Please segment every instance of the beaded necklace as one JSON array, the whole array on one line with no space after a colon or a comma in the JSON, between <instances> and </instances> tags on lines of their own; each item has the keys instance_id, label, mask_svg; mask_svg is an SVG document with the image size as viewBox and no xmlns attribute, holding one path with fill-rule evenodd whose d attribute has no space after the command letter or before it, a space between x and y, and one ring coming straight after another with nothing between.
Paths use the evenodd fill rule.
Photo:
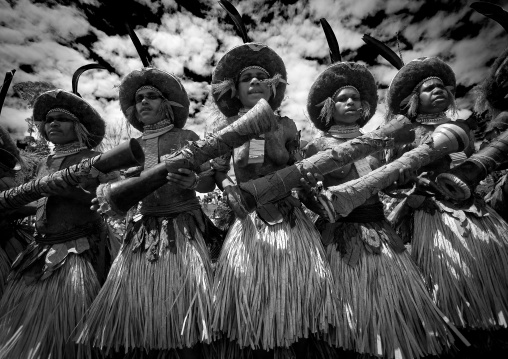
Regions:
<instances>
[{"instance_id":1,"label":"beaded necklace","mask_svg":"<svg viewBox=\"0 0 508 359\"><path fill-rule=\"evenodd\" d=\"M86 146L82 146L79 141L75 141L65 144L55 144L54 150L55 154L53 158L57 158L71 155L87 148Z\"/></svg>"},{"instance_id":2,"label":"beaded necklace","mask_svg":"<svg viewBox=\"0 0 508 359\"><path fill-rule=\"evenodd\" d=\"M426 125L437 125L445 123L450 121L445 112L439 112L441 113L429 114L418 114L416 118L416 122Z\"/></svg>"}]
</instances>

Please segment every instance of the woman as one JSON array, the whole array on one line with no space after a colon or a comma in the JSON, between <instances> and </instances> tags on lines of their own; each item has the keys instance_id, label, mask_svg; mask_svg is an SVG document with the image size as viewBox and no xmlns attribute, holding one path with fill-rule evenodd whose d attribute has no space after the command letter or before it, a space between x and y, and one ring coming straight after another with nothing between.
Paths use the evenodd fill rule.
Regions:
<instances>
[{"instance_id":1,"label":"woman","mask_svg":"<svg viewBox=\"0 0 508 359\"><path fill-rule=\"evenodd\" d=\"M76 187L69 186L60 179L43 186L44 197L37 202L36 226L37 232L35 238L13 263L6 290L0 304L0 356L7 358L73 358L91 355L90 347L82 347L80 353L70 339L98 292L106 273L106 234L101 217L89 208L96 188L99 183L97 178L88 178ZM85 101L75 94L61 90L51 90L40 95L34 105L33 115L42 136L54 144L54 153L39 165L37 177L41 177L62 169L99 154L91 149L102 141L105 131L105 122L97 112Z\"/></svg>"},{"instance_id":2,"label":"woman","mask_svg":"<svg viewBox=\"0 0 508 359\"><path fill-rule=\"evenodd\" d=\"M392 358L396 357L413 358L440 354L448 348L453 339L426 290L422 278L399 237L385 219L382 204L376 194L347 216L331 223L323 216L319 218L316 224L321 233L334 278L340 318L343 324L327 336L329 344L359 353ZM340 62L332 65L319 75L310 90L307 107L310 118L318 129L325 131L323 136L313 141L307 146L306 157L362 135L360 128L373 116L377 105L377 90L374 78L364 65L348 62ZM380 166L380 160L372 155L326 175L323 182L326 187L338 185L360 177Z\"/></svg>"},{"instance_id":3,"label":"woman","mask_svg":"<svg viewBox=\"0 0 508 359\"><path fill-rule=\"evenodd\" d=\"M28 242L32 236L32 231L28 228L23 228L18 222L21 218L35 214L35 210L34 206L24 206L24 207L8 213L2 213L0 220L0 233L2 233L2 238L0 241L0 299L2 296L5 288L5 284L10 270L10 266L20 252L27 246ZM0 192L16 186L21 182L17 177L23 163L19 151L9 133L4 127L0 125Z\"/></svg>"},{"instance_id":4,"label":"woman","mask_svg":"<svg viewBox=\"0 0 508 359\"><path fill-rule=\"evenodd\" d=\"M485 205L482 198L473 198L461 203L451 202L438 193L430 193L428 189L417 187L406 200L406 206L398 206L399 210L407 211L407 216L394 212L393 217L401 217L399 230L406 240L411 242L412 248L411 254L422 272L433 299L445 316L473 342L473 349L479 345L489 346L489 340L482 337L489 331L506 328L508 317L508 224L491 208ZM455 110L455 76L451 68L438 58L420 58L407 64L397 73L388 90L387 103L390 117L402 113L418 124L415 131L416 139L413 144L402 149L402 153L427 140L437 126L451 121L446 112ZM426 172L426 177L432 180L440 173L450 169L451 159L447 156L439 161L420 169L420 173ZM398 184L403 184L413 176L408 169L401 173ZM484 353L484 348L479 350Z\"/></svg>"},{"instance_id":5,"label":"woman","mask_svg":"<svg viewBox=\"0 0 508 359\"><path fill-rule=\"evenodd\" d=\"M133 208L127 218L128 224L122 247L113 264L105 284L90 310L89 317L78 339L80 343L90 342L107 353L120 352L134 356L147 352L151 358L175 350L180 358L200 358L200 342L209 342L211 335L210 327L211 315L211 270L209 256L204 238L208 224L196 196L195 190L207 192L213 189L214 183L211 177L201 178L189 169L180 169L180 174L168 174L168 183L141 200L139 208ZM129 123L135 128L143 132L140 141L145 153L144 171L156 166L167 155L182 147L189 141L196 141L198 137L193 131L183 129L188 116L189 102L186 91L176 76L154 68L144 68L130 72L123 80L119 89L120 106Z\"/></svg>"},{"instance_id":6,"label":"woman","mask_svg":"<svg viewBox=\"0 0 508 359\"><path fill-rule=\"evenodd\" d=\"M310 334L327 332L330 326L336 326L337 313L333 300L333 287L330 270L325 258L319 234L304 213L298 200L292 196L290 187L275 200L244 218L237 218L229 229L216 268L213 290L214 301L213 330L229 339L228 357L250 356L267 357L298 342L296 350L297 357L307 357L307 352L300 346ZM225 118L215 126L219 129L236 120L256 105L260 99L266 99L274 111L278 109L284 96L287 75L283 61L273 50L264 44L248 42L229 50L219 61L212 75L212 92L216 104ZM278 128L234 150L233 163L237 182L241 183L260 177L294 163L294 154L298 149L297 130L294 122L287 117L279 117ZM225 171L216 170L216 181L231 203L236 202L232 184ZM239 349L247 347L256 351L239 353ZM229 163L228 157L221 162Z\"/></svg>"}]
</instances>

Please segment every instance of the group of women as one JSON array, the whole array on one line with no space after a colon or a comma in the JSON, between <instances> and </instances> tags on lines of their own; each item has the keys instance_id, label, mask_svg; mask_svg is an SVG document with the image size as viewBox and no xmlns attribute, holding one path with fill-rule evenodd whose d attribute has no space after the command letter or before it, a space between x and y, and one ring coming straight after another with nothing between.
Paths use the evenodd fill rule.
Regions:
<instances>
[{"instance_id":1,"label":"group of women","mask_svg":"<svg viewBox=\"0 0 508 359\"><path fill-rule=\"evenodd\" d=\"M296 191L289 186L270 201L238 216L227 232L217 263L212 267L207 244L213 226L201 210L195 191L208 192L218 186L232 206L240 206L241 184L280 171L302 159L297 155L311 156L363 135L361 128L375 113L378 102L375 78L365 65L337 60L320 74L309 91L307 108L310 119L324 133L300 150L297 127L291 118L276 116L277 127L208 162L208 170L197 173L185 167L168 173L166 184L149 194L126 213L116 210L117 216L126 218L127 228L117 257L109 261L105 225L99 213L115 213L115 204L103 199L108 183L117 179L117 174L96 173L74 188L58 178L44 185L44 197L36 202L36 236L12 264L0 305L0 358L75 358L79 357L176 358L306 358L349 357L418 358L435 356L472 357L506 346L508 311L508 225L493 209L477 200L458 204L421 186L419 181L396 210L402 212L401 237L385 218L382 204L376 193L345 217L333 214L316 191L320 180L326 189L367 176L386 161L377 153L326 173L308 173ZM119 87L120 106L129 124L143 133L139 140L145 154L144 167L127 170L128 176L137 176L164 162L167 157L199 137L185 127L189 109L188 96L178 77L151 66L127 74ZM246 116L257 116L257 106L265 100L276 111L284 98L287 76L283 60L268 45L248 41L229 50L217 64L212 76L212 96L222 116L215 124L214 134ZM436 127L451 122L448 112L456 110L454 96L456 81L452 69L439 58L418 58L403 66L392 81L387 95L388 117L404 115L414 124L415 139L391 152L392 158L430 141ZM62 89L41 93L32 110L42 136L54 144L54 153L38 167L38 177L50 174L98 154L92 150L104 137L105 121L83 98ZM447 156L418 170L431 180L450 168L451 158ZM402 168L393 190L416 180L415 168ZM314 224L303 210L302 203L319 215ZM226 176L232 158L237 184Z\"/></svg>"}]
</instances>

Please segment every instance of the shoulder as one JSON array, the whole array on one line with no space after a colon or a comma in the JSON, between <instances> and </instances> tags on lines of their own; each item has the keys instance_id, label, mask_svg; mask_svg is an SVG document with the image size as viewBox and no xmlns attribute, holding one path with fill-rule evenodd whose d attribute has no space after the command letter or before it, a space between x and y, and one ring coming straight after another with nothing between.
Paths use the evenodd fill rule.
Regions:
<instances>
[{"instance_id":1,"label":"shoulder","mask_svg":"<svg viewBox=\"0 0 508 359\"><path fill-rule=\"evenodd\" d=\"M296 130L297 128L295 122L290 118L286 116L277 116L277 119L279 123L286 127Z\"/></svg>"},{"instance_id":2,"label":"shoulder","mask_svg":"<svg viewBox=\"0 0 508 359\"><path fill-rule=\"evenodd\" d=\"M185 129L181 129L175 128L172 132L177 135L188 140L194 141L199 140L199 137L194 131Z\"/></svg>"},{"instance_id":3,"label":"shoulder","mask_svg":"<svg viewBox=\"0 0 508 359\"><path fill-rule=\"evenodd\" d=\"M211 126L211 132L214 133L220 131L234 122L238 119L238 116L234 116L226 118L225 116L221 116L221 117L216 118L213 122Z\"/></svg>"},{"instance_id":4,"label":"shoulder","mask_svg":"<svg viewBox=\"0 0 508 359\"><path fill-rule=\"evenodd\" d=\"M323 137L319 137L319 138L313 140L306 145L304 149L305 155L305 157L309 157L325 149L326 147L324 143L323 142Z\"/></svg>"}]
</instances>

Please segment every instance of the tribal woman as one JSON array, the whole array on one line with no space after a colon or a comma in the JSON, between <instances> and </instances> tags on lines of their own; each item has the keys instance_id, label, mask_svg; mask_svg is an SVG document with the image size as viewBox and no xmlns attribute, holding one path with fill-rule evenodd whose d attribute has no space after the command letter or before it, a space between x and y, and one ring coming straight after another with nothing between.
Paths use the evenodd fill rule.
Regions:
<instances>
[{"instance_id":1,"label":"tribal woman","mask_svg":"<svg viewBox=\"0 0 508 359\"><path fill-rule=\"evenodd\" d=\"M140 204L129 211L123 244L100 293L92 306L83 330L79 336L78 342L83 343L91 342L93 346L101 348L105 353L116 353L120 356L135 357L147 353L149 358L175 354L180 358L201 358L199 342L210 342L212 305L211 288L212 275L210 259L204 238L209 223L202 211L195 191L209 192L215 185L212 177L201 177L189 169L180 169L180 174L169 174L167 183L143 199ZM139 139L145 153L144 171L148 170L164 160L165 156L183 147L189 141L196 141L199 137L192 131L183 129L188 117L189 101L187 94L179 79L171 74L155 68L146 67L128 74L120 84L119 95L121 108L129 123L144 134ZM101 186L97 192L101 196Z\"/></svg>"},{"instance_id":2,"label":"tribal woman","mask_svg":"<svg viewBox=\"0 0 508 359\"><path fill-rule=\"evenodd\" d=\"M0 299L2 296L5 288L5 284L10 270L10 266L20 252L26 247L32 236L31 231L21 227L17 222L27 216L35 214L35 206L29 205L14 211L7 213L2 213L0 220L0 231L2 238L0 241ZM16 186L20 183L18 174L22 167L23 161L17 148L8 131L0 124L0 192Z\"/></svg>"},{"instance_id":3,"label":"tribal woman","mask_svg":"<svg viewBox=\"0 0 508 359\"><path fill-rule=\"evenodd\" d=\"M69 186L65 181L59 179L43 184L44 197L37 202L36 225L37 234L35 238L13 263L4 295L0 303L0 358L66 358L91 357L91 347L84 347L79 350L71 340L75 329L79 324L98 292L106 274L106 230L100 215L90 209L90 202L99 183L97 178L87 178L76 187ZM38 178L78 163L82 160L100 154L92 149L102 141L105 131L105 121L85 100L73 93L62 90L53 90L41 94L35 102L33 112L34 121L39 124L39 132L47 140L54 144L54 152L38 168Z\"/></svg>"},{"instance_id":4,"label":"tribal woman","mask_svg":"<svg viewBox=\"0 0 508 359\"><path fill-rule=\"evenodd\" d=\"M300 346L312 333L326 333L330 326L335 326L338 315L334 304L331 273L324 253L319 234L303 211L299 201L291 195L290 187L275 200L243 218L236 218L227 235L216 268L213 290L214 302L213 329L229 340L228 353L220 356L235 358L243 356L272 357L288 350L291 345L296 343L295 352L297 357L307 358L309 353ZM260 99L267 100L273 110L278 109L284 96L287 76L285 66L278 54L265 44L246 41L244 36L244 43L229 50L219 61L212 75L212 92L216 104L225 118L216 125L218 130L238 119L255 106ZM287 117L278 117L278 128L236 149L232 155L237 183L248 182L294 163L294 152L298 148L297 131L294 121ZM232 183L224 172L217 170L216 179L231 204L236 203ZM241 348L250 348L239 353Z\"/></svg>"},{"instance_id":5,"label":"tribal woman","mask_svg":"<svg viewBox=\"0 0 508 359\"><path fill-rule=\"evenodd\" d=\"M482 354L490 339L483 336L489 331L507 327L508 313L508 224L479 197L462 202L452 202L440 194L417 185L403 204L399 205L391 217L398 219L400 233L405 241L411 243L411 254L421 271L435 303L448 319L473 343L472 350L479 350ZM439 58L420 58L410 62L400 69L390 85L387 98L388 117L402 114L418 124L415 131L416 139L414 143L403 148L402 152L427 141L437 126L451 121L447 114L456 110L454 94L456 83L455 76L451 68ZM451 157L446 157L420 169L431 182L439 174L450 168ZM401 185L414 175L408 170L403 170L397 183ZM471 148L465 152L472 153ZM478 345L485 346L481 350Z\"/></svg>"},{"instance_id":6,"label":"tribal woman","mask_svg":"<svg viewBox=\"0 0 508 359\"><path fill-rule=\"evenodd\" d=\"M428 293L421 276L400 238L385 219L382 204L376 194L346 217L340 217L331 223L322 215L315 224L321 233L334 279L341 325L327 336L329 343L334 346L364 354L386 358L418 358L430 355L439 355L451 345L453 338ZM307 157L341 143L362 135L360 128L374 115L377 104L377 89L374 78L365 66L351 62L336 62L320 74L310 89L307 107L310 118L318 129L325 131L323 136L309 143L305 153ZM373 155L325 175L323 183L326 187L338 185L365 175L380 166L380 160Z\"/></svg>"}]
</instances>

